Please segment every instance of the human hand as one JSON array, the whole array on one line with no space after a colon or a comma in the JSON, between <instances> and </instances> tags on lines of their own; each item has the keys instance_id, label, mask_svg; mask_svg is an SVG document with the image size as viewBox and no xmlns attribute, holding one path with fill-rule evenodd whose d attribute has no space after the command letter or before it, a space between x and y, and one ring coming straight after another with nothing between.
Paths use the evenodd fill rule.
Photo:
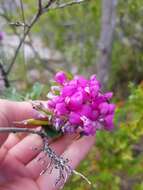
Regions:
<instances>
[{"instance_id":1,"label":"human hand","mask_svg":"<svg viewBox=\"0 0 143 190\"><path fill-rule=\"evenodd\" d=\"M51 174L47 172L40 176L41 171L48 165L49 160L46 157L46 163L42 164L38 159L44 154L40 152L40 147L42 147L42 140L39 135L32 134L25 136L19 136L16 134L0 134L0 190L26 190L24 189L31 190L55 190L59 189L59 185L55 186L55 181L58 175L58 170L53 170ZM69 165L73 168L75 168L85 156L87 154L94 142L95 137L84 137L81 139L73 142L73 137L70 135L66 135L51 144L51 147L55 150L57 154L62 155L69 160ZM13 102L5 100L0 100L0 127L11 127L13 121L19 121L30 118L34 115L32 107L29 103L25 102ZM37 146L38 150L32 150L32 148L36 148Z\"/></svg>"}]
</instances>

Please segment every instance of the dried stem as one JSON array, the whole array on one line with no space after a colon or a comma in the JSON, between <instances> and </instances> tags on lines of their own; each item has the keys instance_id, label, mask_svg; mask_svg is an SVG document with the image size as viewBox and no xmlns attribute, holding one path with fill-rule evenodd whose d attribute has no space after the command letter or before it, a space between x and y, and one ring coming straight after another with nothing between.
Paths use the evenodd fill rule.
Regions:
<instances>
[{"instance_id":1,"label":"dried stem","mask_svg":"<svg viewBox=\"0 0 143 190\"><path fill-rule=\"evenodd\" d=\"M36 134L42 137L42 138L46 137L47 139L47 134L42 130L32 129L28 128L24 128L12 127L0 127L0 133L23 133L21 132L25 133L29 133Z\"/></svg>"},{"instance_id":2,"label":"dried stem","mask_svg":"<svg viewBox=\"0 0 143 190\"><path fill-rule=\"evenodd\" d=\"M46 12L47 12L52 9L64 8L68 6L75 5L73 4L78 4L83 2L86 0L75 0L67 3L61 4L56 5L55 7L51 7L51 5L56 1L54 0L49 0L49 1L43 8L42 5L42 1L40 0L38 0L38 8L37 12L26 29L27 29L24 34L24 35L20 41L18 46L16 50L13 58L7 71L7 74L9 74L12 69L13 66L16 60L18 54L22 45L23 44L26 37L30 32L32 28L39 19L41 16L42 15Z\"/></svg>"},{"instance_id":3,"label":"dried stem","mask_svg":"<svg viewBox=\"0 0 143 190\"><path fill-rule=\"evenodd\" d=\"M55 3L55 0L49 0L49 3L48 1L47 6L46 4L44 8L42 8L42 13L44 13L44 10L47 10L48 12L49 8L54 1Z\"/></svg>"},{"instance_id":4,"label":"dried stem","mask_svg":"<svg viewBox=\"0 0 143 190\"><path fill-rule=\"evenodd\" d=\"M23 2L24 1L20 0L20 5L22 14L22 18L24 25L25 26L25 16L24 11ZM24 27L24 28L25 28L25 27Z\"/></svg>"},{"instance_id":5,"label":"dried stem","mask_svg":"<svg viewBox=\"0 0 143 190\"><path fill-rule=\"evenodd\" d=\"M42 14L42 10L41 5L42 7L41 2L40 0L39 1L38 5L38 9L37 13L36 13L31 21L31 24L30 22L29 26L25 32L21 40L20 41L20 42L16 50L13 58L9 67L7 71L7 74L9 74L16 60L17 56L24 41L26 37L29 33L34 25L38 20L43 13ZM48 5L50 6L52 2L51 0L50 0Z\"/></svg>"},{"instance_id":6,"label":"dried stem","mask_svg":"<svg viewBox=\"0 0 143 190\"><path fill-rule=\"evenodd\" d=\"M56 5L50 8L50 10L56 9L60 9L71 6L76 4L80 4L81 3L86 2L86 0L74 0L69 2ZM46 10L47 9L43 10L46 11Z\"/></svg>"},{"instance_id":7,"label":"dried stem","mask_svg":"<svg viewBox=\"0 0 143 190\"><path fill-rule=\"evenodd\" d=\"M90 185L91 185L91 181L89 181L87 177L86 177L82 174L81 173L76 171L77 170L72 170L72 173L79 176L83 179Z\"/></svg>"},{"instance_id":8,"label":"dried stem","mask_svg":"<svg viewBox=\"0 0 143 190\"><path fill-rule=\"evenodd\" d=\"M48 60L46 59L41 58L40 54L39 53L35 48L33 45L32 39L30 35L30 32L28 35L29 41L25 41L24 43L28 45L32 50L37 60L39 60L39 62L43 63L43 64L50 73L55 74L55 70L47 64L46 64ZM2 13L4 14L0 13L0 17L1 15L9 24L10 22L10 26L13 32L19 39L20 42L21 38L20 35L17 31L16 27L29 27L29 25L25 23L25 20L23 23L19 22L12 22L11 17L10 17L6 14ZM3 80L3 78L0 79L1 80ZM11 82L10 80L9 83Z\"/></svg>"},{"instance_id":9,"label":"dried stem","mask_svg":"<svg viewBox=\"0 0 143 190\"><path fill-rule=\"evenodd\" d=\"M23 4L23 0L20 0L20 5L22 17L23 23L24 24L23 31L23 36L25 34L26 26L25 19L24 8ZM24 42L23 44L23 58L25 64L25 55ZM28 25L28 27L29 27L29 26Z\"/></svg>"},{"instance_id":10,"label":"dried stem","mask_svg":"<svg viewBox=\"0 0 143 190\"><path fill-rule=\"evenodd\" d=\"M24 35L20 41L20 42L16 50L13 58L9 67L7 71L7 74L9 74L14 64L20 49L26 37L29 33L31 30L33 26L37 21L41 15L39 12L33 17L33 18L30 25L29 26L25 32Z\"/></svg>"},{"instance_id":11,"label":"dried stem","mask_svg":"<svg viewBox=\"0 0 143 190\"><path fill-rule=\"evenodd\" d=\"M4 84L6 88L10 87L10 83L8 79L8 76L6 72L2 63L0 61L0 67L2 78L2 79L4 82Z\"/></svg>"},{"instance_id":12,"label":"dried stem","mask_svg":"<svg viewBox=\"0 0 143 190\"><path fill-rule=\"evenodd\" d=\"M38 0L38 3L39 11L42 11L42 1L40 0Z\"/></svg>"}]
</instances>

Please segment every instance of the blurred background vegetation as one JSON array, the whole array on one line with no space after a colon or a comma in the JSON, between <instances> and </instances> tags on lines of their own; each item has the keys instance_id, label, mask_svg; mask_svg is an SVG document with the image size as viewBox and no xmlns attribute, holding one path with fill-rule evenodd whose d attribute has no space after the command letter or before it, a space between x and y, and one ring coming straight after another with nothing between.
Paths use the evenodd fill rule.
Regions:
<instances>
[{"instance_id":1,"label":"blurred background vegetation","mask_svg":"<svg viewBox=\"0 0 143 190\"><path fill-rule=\"evenodd\" d=\"M115 121L116 127L112 133L102 132L97 133L96 140L96 146L92 150L85 161L82 162L78 169L86 175L92 181L93 187L87 185L80 179L74 175L64 189L67 190L90 190L94 189L103 190L143 190L143 92L143 11L143 0L105 0L87 1L83 3L53 10L44 13L34 26L29 34L26 38L14 63L10 69L13 58L19 42L23 36L26 29L22 24L28 25L31 19L37 10L37 0L0 0L0 97L15 100L27 100L32 99L45 98L49 88L49 81L55 72L62 69L75 74L82 74L88 76L96 72L103 84L104 88L114 92L114 101L117 106ZM59 1L59 3L66 3L69 1ZM44 0L43 5L48 1Z\"/></svg>"}]
</instances>

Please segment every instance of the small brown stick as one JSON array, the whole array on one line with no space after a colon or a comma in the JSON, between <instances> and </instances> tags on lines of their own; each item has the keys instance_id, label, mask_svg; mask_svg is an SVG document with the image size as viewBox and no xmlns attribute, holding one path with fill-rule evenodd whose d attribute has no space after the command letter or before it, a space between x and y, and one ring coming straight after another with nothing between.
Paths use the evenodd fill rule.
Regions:
<instances>
[{"instance_id":1,"label":"small brown stick","mask_svg":"<svg viewBox=\"0 0 143 190\"><path fill-rule=\"evenodd\" d=\"M41 136L41 138L47 137L46 138L48 137L46 133L45 134L44 130L40 130L27 128L23 128L11 127L0 127L0 133L22 133L20 132L29 133L36 134L40 136Z\"/></svg>"}]
</instances>

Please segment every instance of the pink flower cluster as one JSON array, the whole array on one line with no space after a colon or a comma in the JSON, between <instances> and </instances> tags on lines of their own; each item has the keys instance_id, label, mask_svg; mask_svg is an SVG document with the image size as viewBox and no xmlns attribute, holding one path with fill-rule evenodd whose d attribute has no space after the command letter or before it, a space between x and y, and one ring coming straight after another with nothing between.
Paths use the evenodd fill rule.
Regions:
<instances>
[{"instance_id":1,"label":"pink flower cluster","mask_svg":"<svg viewBox=\"0 0 143 190\"><path fill-rule=\"evenodd\" d=\"M104 129L108 130L112 130L114 126L113 122L115 106L114 104L109 103L109 101L112 97L112 92L101 93L101 86L95 75L92 75L89 80L86 79L82 76L75 76L72 80L68 79L68 76L63 72L61 71L56 74L54 79L57 85L51 87L51 91L48 95L49 100L48 101L48 108L52 114L52 122L56 130L62 131L64 133L79 133L83 135L95 135L96 131L104 127Z\"/></svg>"}]
</instances>

